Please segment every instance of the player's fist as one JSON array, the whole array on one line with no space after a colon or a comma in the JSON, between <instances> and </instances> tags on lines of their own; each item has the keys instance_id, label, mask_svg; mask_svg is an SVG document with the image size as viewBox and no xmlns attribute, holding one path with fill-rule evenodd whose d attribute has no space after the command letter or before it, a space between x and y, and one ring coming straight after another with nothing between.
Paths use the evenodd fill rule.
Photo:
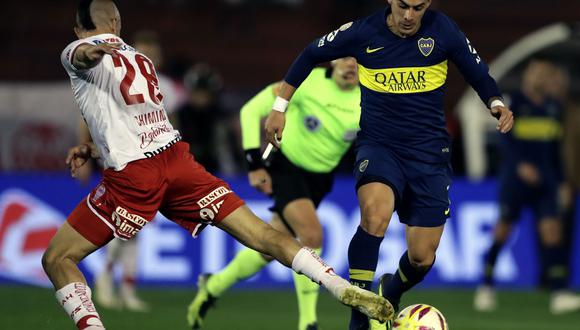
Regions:
<instances>
[{"instance_id":1,"label":"player's fist","mask_svg":"<svg viewBox=\"0 0 580 330\"><path fill-rule=\"evenodd\" d=\"M250 185L255 188L259 191L263 193L268 195L272 194L272 184L271 177L265 169L261 168L248 173L248 177Z\"/></svg>"},{"instance_id":2,"label":"player's fist","mask_svg":"<svg viewBox=\"0 0 580 330\"><path fill-rule=\"evenodd\" d=\"M490 109L492 116L498 119L498 123L497 128L500 132L504 134L510 131L514 123L514 119L512 111L508 108L504 106L496 106Z\"/></svg>"},{"instance_id":3,"label":"player's fist","mask_svg":"<svg viewBox=\"0 0 580 330\"><path fill-rule=\"evenodd\" d=\"M282 133L284 129L285 123L285 117L284 113L274 110L269 114L265 123L265 127L266 135L268 142L272 143L275 147L280 148L280 144L282 139Z\"/></svg>"},{"instance_id":4,"label":"player's fist","mask_svg":"<svg viewBox=\"0 0 580 330\"><path fill-rule=\"evenodd\" d=\"M86 163L89 158L99 158L98 152L94 143L85 143L69 149L65 163L69 166L71 173L72 177L77 177L78 173L78 169L82 167Z\"/></svg>"}]
</instances>

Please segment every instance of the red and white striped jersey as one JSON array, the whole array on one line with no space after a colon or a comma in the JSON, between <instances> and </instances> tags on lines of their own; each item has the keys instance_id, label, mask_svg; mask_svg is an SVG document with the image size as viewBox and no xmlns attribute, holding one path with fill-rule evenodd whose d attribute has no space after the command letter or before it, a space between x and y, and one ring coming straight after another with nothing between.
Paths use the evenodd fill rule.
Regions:
<instances>
[{"instance_id":1,"label":"red and white striped jersey","mask_svg":"<svg viewBox=\"0 0 580 330\"><path fill-rule=\"evenodd\" d=\"M154 66L150 60L130 46L124 43L122 39L112 34L102 34L75 41L68 45L61 54L61 61L70 77L74 97L89 128L93 141L96 145L104 162L104 167L122 170L128 162L153 156L168 148L181 139L179 132L173 128L168 119ZM115 57L106 54L97 66L84 70L76 69L72 63L73 55L80 44L98 44L103 42L123 44Z\"/></svg>"}]
</instances>

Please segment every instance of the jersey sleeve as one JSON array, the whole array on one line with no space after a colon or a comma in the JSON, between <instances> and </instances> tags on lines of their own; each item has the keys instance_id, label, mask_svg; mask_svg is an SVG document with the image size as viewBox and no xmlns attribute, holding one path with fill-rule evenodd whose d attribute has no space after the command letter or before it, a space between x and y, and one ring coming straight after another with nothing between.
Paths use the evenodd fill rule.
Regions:
<instances>
[{"instance_id":1,"label":"jersey sleeve","mask_svg":"<svg viewBox=\"0 0 580 330\"><path fill-rule=\"evenodd\" d=\"M84 71L76 68L73 64L74 53L80 45L89 43L85 40L76 40L68 45L61 53L61 62L66 71L70 74L75 72Z\"/></svg>"},{"instance_id":2,"label":"jersey sleeve","mask_svg":"<svg viewBox=\"0 0 580 330\"><path fill-rule=\"evenodd\" d=\"M271 110L275 99L275 93L274 91L275 83L265 88L246 103L242 108L240 112L240 121L242 133L242 145L244 150L259 148L261 143L260 137L261 127L260 128L261 119L267 116Z\"/></svg>"},{"instance_id":3,"label":"jersey sleeve","mask_svg":"<svg viewBox=\"0 0 580 330\"><path fill-rule=\"evenodd\" d=\"M360 26L360 22L350 22L343 25L339 28L325 35L309 44L295 60L284 78L286 82L296 88L304 81L315 66L320 63L348 56L354 56L356 47L359 42Z\"/></svg>"},{"instance_id":4,"label":"jersey sleeve","mask_svg":"<svg viewBox=\"0 0 580 330\"><path fill-rule=\"evenodd\" d=\"M448 20L446 28L448 29L447 33L450 37L450 58L458 68L467 82L471 85L478 94L482 101L488 106L489 99L493 97L502 97L496 82L489 74L489 69L487 65L481 58L469 40L456 24L448 18L445 18Z\"/></svg>"}]
</instances>

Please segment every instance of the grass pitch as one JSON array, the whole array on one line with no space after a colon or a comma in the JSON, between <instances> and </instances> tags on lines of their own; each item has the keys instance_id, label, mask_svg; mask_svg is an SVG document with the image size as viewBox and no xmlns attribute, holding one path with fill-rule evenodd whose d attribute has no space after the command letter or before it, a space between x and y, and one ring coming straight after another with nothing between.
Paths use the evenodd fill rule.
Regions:
<instances>
[{"instance_id":1,"label":"grass pitch","mask_svg":"<svg viewBox=\"0 0 580 330\"><path fill-rule=\"evenodd\" d=\"M472 309L472 291L455 290L415 290L406 296L403 305L418 303L427 303L435 306L444 313L452 330L580 330L580 313L569 314L562 316L553 316L548 313L548 294L539 292L507 291L500 292L499 297L500 308L497 312L486 314L475 313ZM264 290L251 291L233 290L222 297L217 303L217 308L210 311L204 329L211 330L297 330L297 310L294 292L289 290L268 291ZM38 329L53 330L74 329L73 324L58 305L51 290L24 286L0 286L0 330L19 330ZM125 329L156 330L172 330L187 329L185 317L186 308L193 296L194 290L170 288L171 289L141 289L141 295L153 308L152 312L144 313L99 309L102 319L109 330ZM325 291L320 297L319 306L319 327L324 330L347 329L349 310L332 299Z\"/></svg>"}]
</instances>

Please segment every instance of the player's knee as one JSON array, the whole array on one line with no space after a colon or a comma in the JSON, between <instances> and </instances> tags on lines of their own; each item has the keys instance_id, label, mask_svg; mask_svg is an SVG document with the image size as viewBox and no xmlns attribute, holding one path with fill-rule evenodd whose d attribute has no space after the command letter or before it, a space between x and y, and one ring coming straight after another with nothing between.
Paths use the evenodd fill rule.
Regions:
<instances>
[{"instance_id":1,"label":"player's knee","mask_svg":"<svg viewBox=\"0 0 580 330\"><path fill-rule=\"evenodd\" d=\"M562 228L560 223L557 219L553 219L545 219L540 222L540 236L542 243L546 246L555 246L560 244L562 239Z\"/></svg>"},{"instance_id":2,"label":"player's knee","mask_svg":"<svg viewBox=\"0 0 580 330\"><path fill-rule=\"evenodd\" d=\"M72 262L76 264L81 261L77 258L76 258L65 251L60 250L55 248L49 247L44 253L42 257L41 261L43 268L47 274L51 273L55 269L67 262Z\"/></svg>"},{"instance_id":3,"label":"player's knee","mask_svg":"<svg viewBox=\"0 0 580 330\"><path fill-rule=\"evenodd\" d=\"M63 255L55 251L54 249L48 248L44 253L41 260L43 268L48 275L59 263L63 261Z\"/></svg>"},{"instance_id":4,"label":"player's knee","mask_svg":"<svg viewBox=\"0 0 580 330\"><path fill-rule=\"evenodd\" d=\"M322 245L322 234L321 232L319 233L309 233L301 237L300 238L300 242L305 246L310 248L317 249L321 247Z\"/></svg>"},{"instance_id":5,"label":"player's knee","mask_svg":"<svg viewBox=\"0 0 580 330\"><path fill-rule=\"evenodd\" d=\"M494 230L494 239L495 241L504 242L507 240L511 232L512 227L510 222L506 220L502 219L499 220Z\"/></svg>"},{"instance_id":6,"label":"player's knee","mask_svg":"<svg viewBox=\"0 0 580 330\"><path fill-rule=\"evenodd\" d=\"M321 224L317 222L311 226L309 226L302 228L296 233L299 240L303 245L312 248L316 249L322 247L323 234L323 230Z\"/></svg>"},{"instance_id":7,"label":"player's knee","mask_svg":"<svg viewBox=\"0 0 580 330\"><path fill-rule=\"evenodd\" d=\"M388 226L392 213L387 205L383 205L379 203L372 201L365 201L361 206L361 211L362 215L361 222L361 227L369 234L376 236L383 236Z\"/></svg>"},{"instance_id":8,"label":"player's knee","mask_svg":"<svg viewBox=\"0 0 580 330\"><path fill-rule=\"evenodd\" d=\"M434 262L435 258L435 252L428 249L424 249L416 251L409 251L408 255L409 261L414 268L421 270L425 270L429 269Z\"/></svg>"}]
</instances>

